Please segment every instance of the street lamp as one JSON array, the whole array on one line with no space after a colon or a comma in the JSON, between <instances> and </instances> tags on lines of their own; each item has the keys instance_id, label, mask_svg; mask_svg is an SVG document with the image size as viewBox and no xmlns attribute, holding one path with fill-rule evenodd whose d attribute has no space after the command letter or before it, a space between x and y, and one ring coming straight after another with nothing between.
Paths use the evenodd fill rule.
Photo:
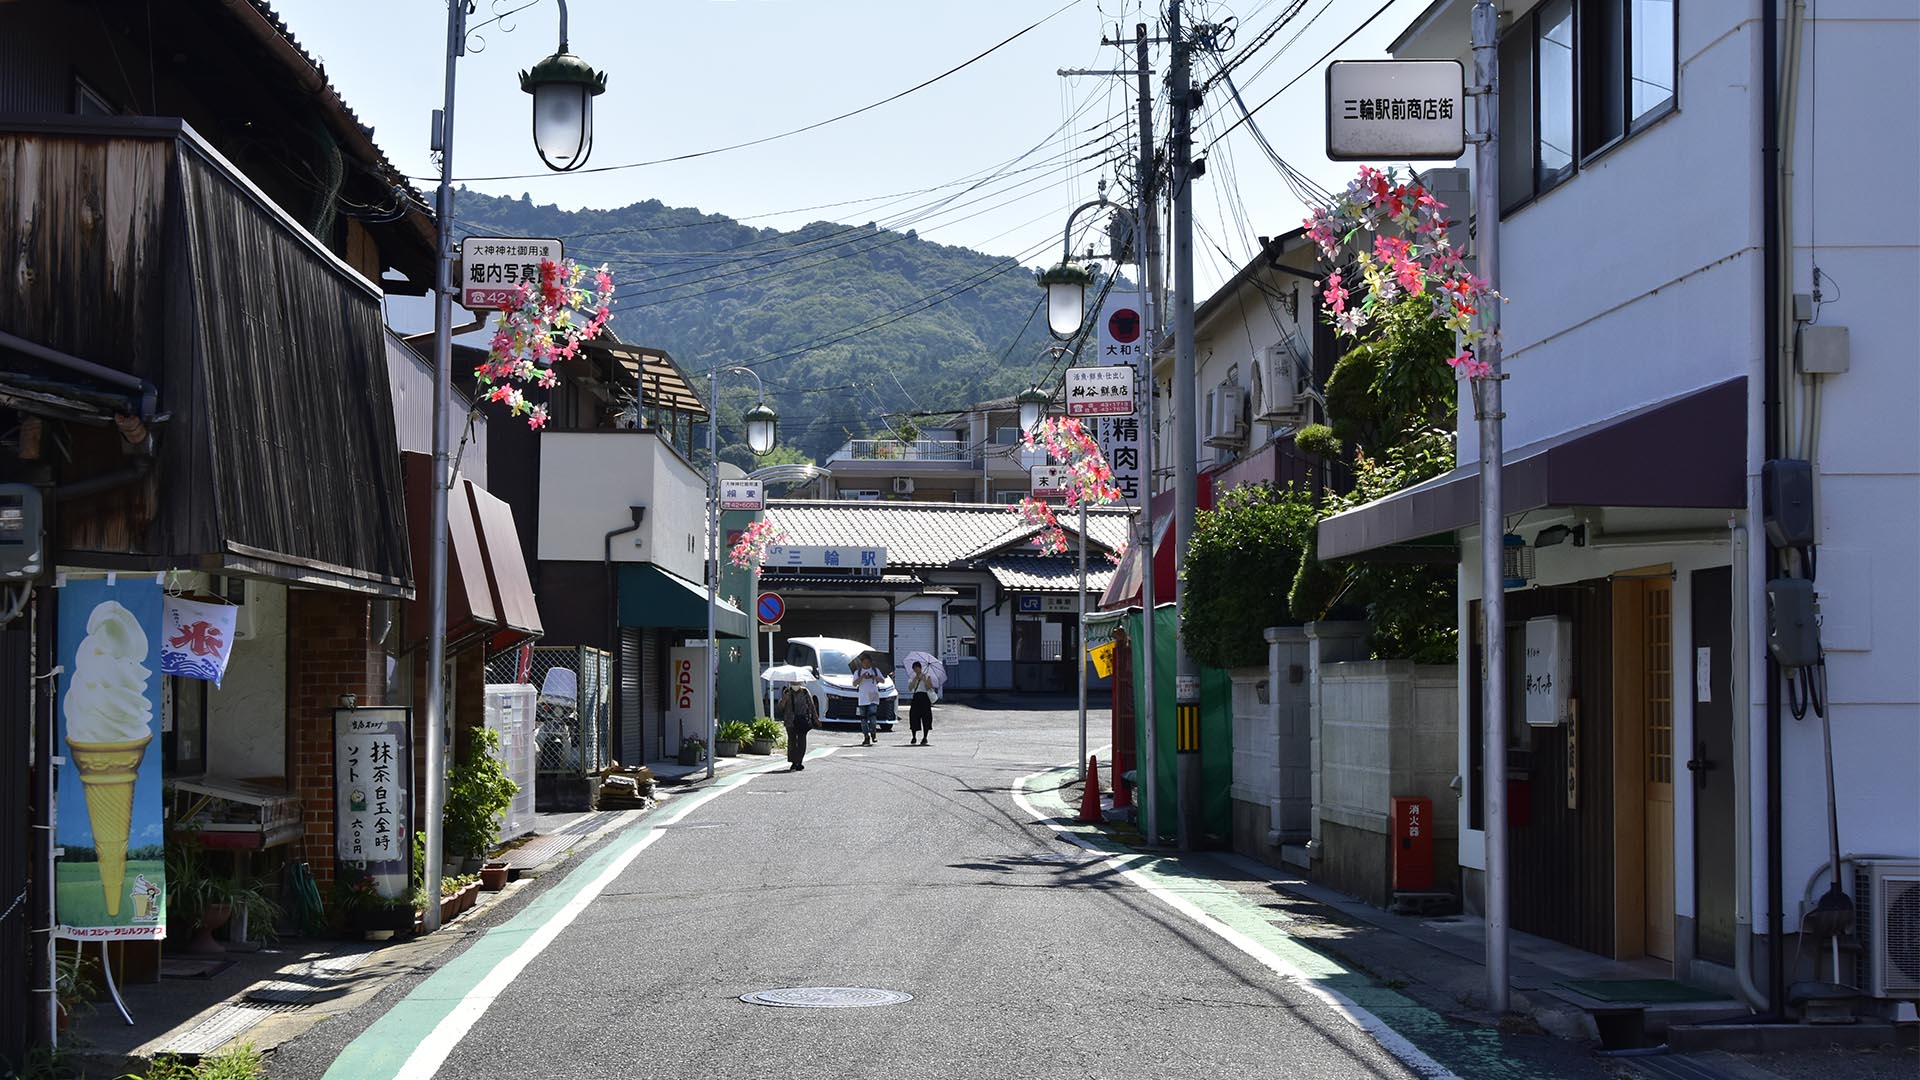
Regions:
<instances>
[{"instance_id":1,"label":"street lamp","mask_svg":"<svg viewBox=\"0 0 1920 1080\"><path fill-rule=\"evenodd\" d=\"M425 835L424 892L429 896L439 895L442 865L445 758L444 718L448 543L448 495L451 487L449 413L451 378L453 280L453 152L457 61L466 51L468 3L458 0L448 4L443 108L434 113L432 149L440 154L440 179L436 201L436 242L433 407L433 465L430 503L432 536L428 592L429 608L425 761L427 774L422 824ZM604 91L606 77L567 52L567 0L556 0L560 13L560 50L521 76L522 89L534 95L533 133L537 152L548 167L562 172L582 165L591 147L591 98ZM427 904L423 916L423 929L430 932L439 926L439 905Z\"/></svg>"},{"instance_id":2,"label":"street lamp","mask_svg":"<svg viewBox=\"0 0 1920 1080\"><path fill-rule=\"evenodd\" d=\"M1016 396L1020 427L1023 432L1032 432L1038 425L1050 400L1050 395L1037 387L1030 387Z\"/></svg>"},{"instance_id":3,"label":"street lamp","mask_svg":"<svg viewBox=\"0 0 1920 1080\"><path fill-rule=\"evenodd\" d=\"M1063 258L1063 262L1039 274L1039 283L1046 289L1049 331L1055 338L1068 339L1080 330L1084 319L1085 291L1094 279L1092 273L1086 268L1067 261Z\"/></svg>"},{"instance_id":4,"label":"street lamp","mask_svg":"<svg viewBox=\"0 0 1920 1080\"><path fill-rule=\"evenodd\" d=\"M532 132L538 154L549 169L570 172L584 165L592 148L592 99L605 91L607 76L569 52L566 0L558 0L560 11L558 51L520 74L521 88L532 97Z\"/></svg>"},{"instance_id":5,"label":"street lamp","mask_svg":"<svg viewBox=\"0 0 1920 1080\"><path fill-rule=\"evenodd\" d=\"M709 419L708 558L708 618L707 641L709 675L706 744L706 776L710 779L714 775L713 748L715 742L719 687L716 620L719 565L719 538L718 377L722 372L744 374L754 379L760 400L744 414L749 450L757 456L770 453L776 444L778 413L765 402L764 385L757 373L748 367L733 365L710 369Z\"/></svg>"}]
</instances>

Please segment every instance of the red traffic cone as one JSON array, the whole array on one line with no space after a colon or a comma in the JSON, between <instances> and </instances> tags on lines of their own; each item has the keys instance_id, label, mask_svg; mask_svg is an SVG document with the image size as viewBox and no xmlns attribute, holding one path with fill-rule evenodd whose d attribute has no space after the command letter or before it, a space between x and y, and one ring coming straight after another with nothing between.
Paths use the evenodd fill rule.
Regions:
<instances>
[{"instance_id":1,"label":"red traffic cone","mask_svg":"<svg viewBox=\"0 0 1920 1080\"><path fill-rule=\"evenodd\" d=\"M1100 790L1097 757L1090 757L1083 789L1083 795L1077 821L1081 823L1100 823L1104 820L1101 809Z\"/></svg>"}]
</instances>

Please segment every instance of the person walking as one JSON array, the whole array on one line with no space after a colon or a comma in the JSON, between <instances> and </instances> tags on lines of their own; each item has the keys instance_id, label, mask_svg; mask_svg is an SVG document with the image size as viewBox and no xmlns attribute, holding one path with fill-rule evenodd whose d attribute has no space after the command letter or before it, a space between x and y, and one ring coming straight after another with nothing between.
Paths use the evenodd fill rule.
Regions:
<instances>
[{"instance_id":1,"label":"person walking","mask_svg":"<svg viewBox=\"0 0 1920 1080\"><path fill-rule=\"evenodd\" d=\"M913 736L909 745L929 745L932 720L932 679L918 660L912 663L912 674L907 688L911 696L909 715L910 731Z\"/></svg>"},{"instance_id":2,"label":"person walking","mask_svg":"<svg viewBox=\"0 0 1920 1080\"><path fill-rule=\"evenodd\" d=\"M817 709L811 693L803 686L790 683L783 692L777 706L779 717L785 727L788 738L788 754L791 771L803 771L808 732L817 725Z\"/></svg>"},{"instance_id":3,"label":"person walking","mask_svg":"<svg viewBox=\"0 0 1920 1080\"><path fill-rule=\"evenodd\" d=\"M858 696L857 701L863 739L862 746L877 745L877 714L880 697L879 684L883 676L874 660L872 652L862 654L856 659L853 674Z\"/></svg>"}]
</instances>

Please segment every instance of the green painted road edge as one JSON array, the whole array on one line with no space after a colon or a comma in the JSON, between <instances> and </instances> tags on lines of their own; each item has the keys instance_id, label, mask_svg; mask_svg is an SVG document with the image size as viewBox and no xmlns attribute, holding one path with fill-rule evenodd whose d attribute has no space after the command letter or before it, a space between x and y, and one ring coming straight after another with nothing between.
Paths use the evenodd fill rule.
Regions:
<instances>
[{"instance_id":1,"label":"green painted road edge","mask_svg":"<svg viewBox=\"0 0 1920 1080\"><path fill-rule=\"evenodd\" d=\"M1033 816L1074 844L1110 856L1112 867L1127 879L1226 940L1282 977L1316 994L1375 1039L1418 1076L1432 1080L1496 1078L1500 1080L1552 1080L1505 1057L1498 1031L1464 1027L1406 996L1342 965L1274 924L1275 913L1227 885L1188 869L1177 858L1166 858L1117 842L1099 826L1076 823L1077 806L1070 807L1061 793L1075 778L1076 768L1069 766L1024 776L1015 783L1014 796Z\"/></svg>"},{"instance_id":2,"label":"green painted road edge","mask_svg":"<svg viewBox=\"0 0 1920 1080\"><path fill-rule=\"evenodd\" d=\"M483 933L470 947L429 976L352 1041L326 1071L324 1080L392 1080L403 1075L434 1075L439 1064L408 1070L409 1061L490 974L592 887L604 888L607 870L628 861L656 839L663 828L676 824L702 805L766 772L785 769L771 765L716 779L712 788L680 801L658 820L651 814L635 822L572 867L560 881L534 899L512 919Z\"/></svg>"}]
</instances>

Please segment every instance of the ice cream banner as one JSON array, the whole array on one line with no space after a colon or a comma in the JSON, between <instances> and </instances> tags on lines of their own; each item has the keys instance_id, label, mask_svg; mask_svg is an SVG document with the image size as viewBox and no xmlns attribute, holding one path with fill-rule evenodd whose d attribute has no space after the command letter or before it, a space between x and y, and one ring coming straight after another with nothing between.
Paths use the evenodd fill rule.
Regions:
<instances>
[{"instance_id":1,"label":"ice cream banner","mask_svg":"<svg viewBox=\"0 0 1920 1080\"><path fill-rule=\"evenodd\" d=\"M62 853L56 867L56 916L59 935L82 939L157 939L165 936L164 834L160 750L152 745L161 693L159 658L163 597L160 585L150 579L70 580L59 590L57 650L61 666L56 725L64 761L58 773L55 836Z\"/></svg>"},{"instance_id":2,"label":"ice cream banner","mask_svg":"<svg viewBox=\"0 0 1920 1080\"><path fill-rule=\"evenodd\" d=\"M169 596L165 600L160 650L162 674L196 678L220 685L231 654L238 606L230 604L210 604Z\"/></svg>"}]
</instances>

